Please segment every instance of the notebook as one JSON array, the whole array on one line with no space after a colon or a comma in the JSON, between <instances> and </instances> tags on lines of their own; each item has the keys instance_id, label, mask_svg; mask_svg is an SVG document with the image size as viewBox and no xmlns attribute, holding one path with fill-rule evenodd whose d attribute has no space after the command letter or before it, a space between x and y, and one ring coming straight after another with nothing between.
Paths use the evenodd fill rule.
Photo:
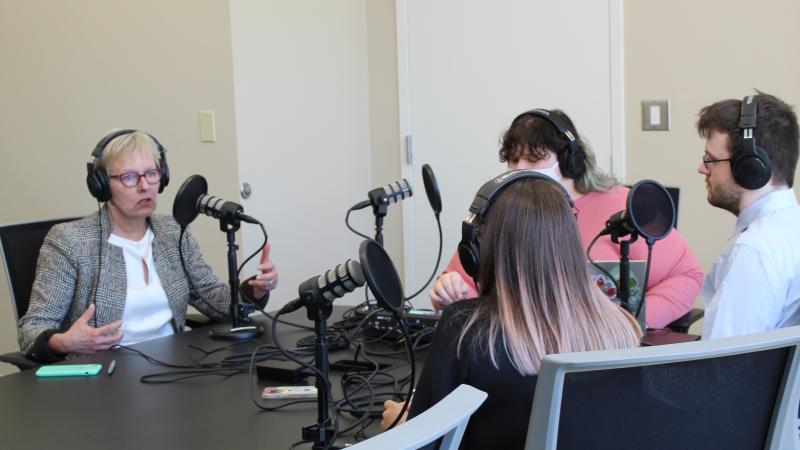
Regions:
<instances>
[{"instance_id":1,"label":"notebook","mask_svg":"<svg viewBox=\"0 0 800 450\"><path fill-rule=\"evenodd\" d=\"M593 282L607 295L610 300L618 304L620 303L616 286L614 284L619 285L619 260L603 260L594 262L608 273L607 274L589 262L586 263ZM630 278L629 282L630 290L630 296L627 309L634 316L642 297L646 266L646 261L640 260L630 260ZM637 318L642 330L646 329L645 315L646 309L646 299ZM609 277L613 277L613 282Z\"/></svg>"}]
</instances>

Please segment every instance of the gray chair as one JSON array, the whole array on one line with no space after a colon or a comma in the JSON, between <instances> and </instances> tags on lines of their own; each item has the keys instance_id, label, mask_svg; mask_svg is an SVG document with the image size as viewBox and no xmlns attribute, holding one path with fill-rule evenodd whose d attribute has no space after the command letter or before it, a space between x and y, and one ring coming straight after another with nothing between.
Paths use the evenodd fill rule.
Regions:
<instances>
[{"instance_id":1,"label":"gray chair","mask_svg":"<svg viewBox=\"0 0 800 450\"><path fill-rule=\"evenodd\" d=\"M646 348L551 355L544 357L538 378L525 449L547 450L645 448L650 450L669 449L800 449L797 413L800 400L800 326L735 337Z\"/></svg>"},{"instance_id":2,"label":"gray chair","mask_svg":"<svg viewBox=\"0 0 800 450\"><path fill-rule=\"evenodd\" d=\"M71 221L78 218L66 218L50 220L10 224L0 226L0 254L2 255L8 281L15 318L19 320L27 311L36 269L39 252L45 237L52 226L59 223ZM23 370L38 367L40 363L25 357L20 351L0 355L0 361L12 364Z\"/></svg>"},{"instance_id":3,"label":"gray chair","mask_svg":"<svg viewBox=\"0 0 800 450\"><path fill-rule=\"evenodd\" d=\"M357 444L349 447L348 450L413 450L430 443L443 436L440 450L454 450L458 449L469 419L487 397L486 393L471 386L463 384L426 411L408 421L402 425Z\"/></svg>"}]
</instances>

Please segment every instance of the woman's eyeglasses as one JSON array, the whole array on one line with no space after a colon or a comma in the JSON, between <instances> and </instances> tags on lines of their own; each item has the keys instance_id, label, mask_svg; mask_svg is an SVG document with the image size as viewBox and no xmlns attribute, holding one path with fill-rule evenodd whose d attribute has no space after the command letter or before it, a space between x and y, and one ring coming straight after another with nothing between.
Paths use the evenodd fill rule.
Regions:
<instances>
[{"instance_id":1,"label":"woman's eyeglasses","mask_svg":"<svg viewBox=\"0 0 800 450\"><path fill-rule=\"evenodd\" d=\"M161 169L151 169L141 173L130 171L115 175L110 175L109 178L117 178L121 182L123 186L130 188L136 187L138 185L140 178L144 178L148 184L153 185L160 182L161 174Z\"/></svg>"}]
</instances>

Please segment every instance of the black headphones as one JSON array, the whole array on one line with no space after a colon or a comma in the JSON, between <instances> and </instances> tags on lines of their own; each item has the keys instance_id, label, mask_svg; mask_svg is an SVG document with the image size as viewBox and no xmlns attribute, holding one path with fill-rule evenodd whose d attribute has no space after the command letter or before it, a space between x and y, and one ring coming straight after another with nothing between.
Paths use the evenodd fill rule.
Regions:
<instances>
[{"instance_id":1,"label":"black headphones","mask_svg":"<svg viewBox=\"0 0 800 450\"><path fill-rule=\"evenodd\" d=\"M483 184L473 200L469 209L470 213L462 223L462 238L458 246L458 252L461 263L466 273L477 280L480 254L479 236L475 228L475 218L483 220L489 208L502 191L515 182L526 179L534 179L543 180L553 184L561 191L572 210L575 211L574 203L569 194L563 186L548 176L529 169L519 169L506 172Z\"/></svg>"},{"instance_id":2,"label":"black headphones","mask_svg":"<svg viewBox=\"0 0 800 450\"><path fill-rule=\"evenodd\" d=\"M125 129L111 132L102 138L97 144L91 153L92 161L87 163L87 174L86 181L89 192L94 197L100 202L104 202L111 199L111 192L109 184L109 178L105 169L97 166L97 162L108 144L116 138L125 135L139 131L134 129ZM166 158L166 151L157 139L148 133L144 133L150 137L155 144L159 153L161 176L158 193L162 193L164 189L169 183L169 170Z\"/></svg>"},{"instance_id":3,"label":"black headphones","mask_svg":"<svg viewBox=\"0 0 800 450\"><path fill-rule=\"evenodd\" d=\"M569 178L576 179L585 173L585 153L581 147L577 131L572 127L566 115L557 111L552 111L544 109L532 109L517 116L512 122L511 127L519 120L524 117L529 115L539 117L551 124L568 140L568 145L564 148L557 150L557 156L560 170L563 175Z\"/></svg>"},{"instance_id":4,"label":"black headphones","mask_svg":"<svg viewBox=\"0 0 800 450\"><path fill-rule=\"evenodd\" d=\"M757 145L754 134L754 130L757 125L757 104L754 96L748 96L742 99L739 126L742 131L742 142L741 149L731 156L731 166L734 179L736 183L745 188L751 190L759 189L768 183L771 177L771 170L770 161L766 151Z\"/></svg>"}]
</instances>

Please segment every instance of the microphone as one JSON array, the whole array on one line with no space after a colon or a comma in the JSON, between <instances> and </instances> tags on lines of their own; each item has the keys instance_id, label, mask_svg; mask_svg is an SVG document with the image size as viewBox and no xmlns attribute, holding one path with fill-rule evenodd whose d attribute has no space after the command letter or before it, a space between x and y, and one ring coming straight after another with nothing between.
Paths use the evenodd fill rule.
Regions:
<instances>
[{"instance_id":1,"label":"microphone","mask_svg":"<svg viewBox=\"0 0 800 450\"><path fill-rule=\"evenodd\" d=\"M330 302L351 292L365 284L364 273L360 263L351 258L318 276L312 277L301 283L298 288L299 297L288 303L280 309L278 315L290 313L304 306L323 301Z\"/></svg>"},{"instance_id":2,"label":"microphone","mask_svg":"<svg viewBox=\"0 0 800 450\"><path fill-rule=\"evenodd\" d=\"M368 192L368 199L358 203L351 210L359 210L371 206L377 210L379 208L384 208L391 204L412 196L413 192L409 182L405 179L394 182L382 187L376 188Z\"/></svg>"},{"instance_id":3,"label":"microphone","mask_svg":"<svg viewBox=\"0 0 800 450\"><path fill-rule=\"evenodd\" d=\"M667 236L674 227L675 221L675 209L671 197L666 189L658 182L651 180L642 180L634 185L629 191L626 205L626 209L613 214L606 222L605 228L601 231L600 236L612 234L612 238L617 237L623 237L631 234L644 236L650 244Z\"/></svg>"},{"instance_id":4,"label":"microphone","mask_svg":"<svg viewBox=\"0 0 800 450\"><path fill-rule=\"evenodd\" d=\"M182 184L177 193L173 205L173 216L180 227L185 227L189 224L201 213L208 215L234 225L241 221L258 224L258 220L245 214L241 205L233 202L228 202L216 197L207 195L208 187L205 177L199 175L192 175Z\"/></svg>"},{"instance_id":5,"label":"microphone","mask_svg":"<svg viewBox=\"0 0 800 450\"><path fill-rule=\"evenodd\" d=\"M618 237L623 237L635 232L637 231L630 220L630 215L626 209L615 213L611 216L609 218L606 222L605 228L601 231L600 236L608 235L615 232Z\"/></svg>"},{"instance_id":6,"label":"microphone","mask_svg":"<svg viewBox=\"0 0 800 450\"><path fill-rule=\"evenodd\" d=\"M371 204L374 206L388 205L405 199L411 197L413 193L410 185L406 179L402 179L380 188L373 189L368 194Z\"/></svg>"},{"instance_id":7,"label":"microphone","mask_svg":"<svg viewBox=\"0 0 800 450\"><path fill-rule=\"evenodd\" d=\"M209 216L219 219L223 219L228 223L234 223L237 221L243 221L249 223L256 224L260 223L256 219L245 214L242 206L236 203L223 200L216 197L203 194L198 198L196 203L199 211Z\"/></svg>"},{"instance_id":8,"label":"microphone","mask_svg":"<svg viewBox=\"0 0 800 450\"><path fill-rule=\"evenodd\" d=\"M438 217L442 210L442 205L440 193L437 181L432 168L428 164L424 164L422 168L422 173L423 181L427 197L434 213Z\"/></svg>"}]
</instances>

